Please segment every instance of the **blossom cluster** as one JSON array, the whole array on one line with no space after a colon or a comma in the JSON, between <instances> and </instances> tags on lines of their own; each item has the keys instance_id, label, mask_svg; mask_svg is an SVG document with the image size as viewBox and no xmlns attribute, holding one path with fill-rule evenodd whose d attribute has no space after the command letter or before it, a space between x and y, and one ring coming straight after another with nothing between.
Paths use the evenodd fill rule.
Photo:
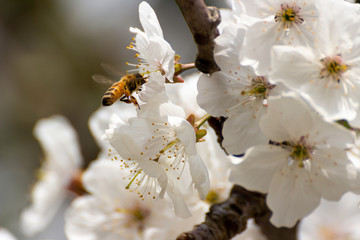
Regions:
<instances>
[{"instance_id":1,"label":"blossom cluster","mask_svg":"<svg viewBox=\"0 0 360 240\"><path fill-rule=\"evenodd\" d=\"M130 31L136 36L128 48L136 51L137 64L127 63L146 79L138 94L139 106L117 102L111 106L99 108L90 118L89 127L100 149L98 157L82 174L83 193L72 202L65 216L65 232L69 240L88 239L173 239L179 234L202 222L210 205L226 199L233 183L238 184L249 190L266 194L266 202L272 213L270 221L275 227L292 227L300 220L309 215L324 201L338 201L348 192L360 194L360 145L357 134L360 123L360 23L360 8L355 4L340 0L233 0L231 9L221 10L220 34L215 40L214 58L221 70L210 75L195 73L182 78L179 74L195 65L179 64L180 58L165 39L155 13L148 3L142 2L139 6L139 16L143 29L130 27ZM22 226L26 235L32 235L42 230L49 220L44 220L44 213L57 210L50 205L59 206L71 181L81 168L81 157L74 132L63 117L56 116L38 123L35 134L42 143L47 156L42 179L34 188L33 206L23 212ZM211 117L226 117L221 134L222 142L217 142L217 136L206 122ZM235 239L266 239L251 223L245 232ZM302 239L313 239L316 229L311 230L305 218ZM358 211L356 200L349 201L350 209ZM57 182L57 192L49 185L50 181ZM344 232L344 236L357 233ZM59 135L52 131L62 131Z\"/></svg>"}]
</instances>

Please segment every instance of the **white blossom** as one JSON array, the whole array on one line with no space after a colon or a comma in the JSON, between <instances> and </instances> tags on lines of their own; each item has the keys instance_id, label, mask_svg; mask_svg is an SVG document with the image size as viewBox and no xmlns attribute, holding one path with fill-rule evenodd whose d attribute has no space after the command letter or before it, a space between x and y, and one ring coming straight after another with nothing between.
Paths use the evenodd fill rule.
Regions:
<instances>
[{"instance_id":1,"label":"white blossom","mask_svg":"<svg viewBox=\"0 0 360 240\"><path fill-rule=\"evenodd\" d=\"M166 80L172 81L174 75L175 53L168 42L164 39L162 30L155 13L148 3L144 1L139 4L139 16L142 27L143 25L144 32L137 28L130 27L130 32L137 34L134 39L136 43L131 43L128 48L138 52L135 56L138 62L135 64L128 63L128 65L134 65L141 74L148 76L148 82L142 86L142 90L139 96L143 101L148 101L159 93L164 91L164 84Z\"/></svg>"},{"instance_id":2,"label":"white blossom","mask_svg":"<svg viewBox=\"0 0 360 240\"><path fill-rule=\"evenodd\" d=\"M10 232L7 229L0 227L0 239L3 240L16 240L15 236Z\"/></svg>"},{"instance_id":3,"label":"white blossom","mask_svg":"<svg viewBox=\"0 0 360 240\"><path fill-rule=\"evenodd\" d=\"M210 76L202 74L198 83L198 89L199 93L197 98L198 104L212 116L223 116L228 117L223 126L222 132L224 139L222 144L228 153L237 155L244 153L246 149L256 144L267 143L268 140L259 127L259 122L268 105L267 100L269 96L279 94L281 88L269 83L267 77L256 75L251 67L247 67L243 66L238 63L239 54L244 38L245 28L239 26L234 22L230 21L225 23L220 36L215 41L216 44L214 52L215 59L221 70L214 73Z\"/></svg>"},{"instance_id":4,"label":"white blossom","mask_svg":"<svg viewBox=\"0 0 360 240\"><path fill-rule=\"evenodd\" d=\"M196 141L195 133L193 127L184 118L184 111L179 107L167 101L167 97L163 94L163 98L144 104L138 112L138 117L129 119L129 124L123 126L107 129L106 134L109 142L116 151L122 158L123 167L132 169L132 174L129 178L129 188L138 192L140 198L151 195L155 198L157 194L161 199L166 192L174 203L175 211L178 216L187 217L191 215L182 196L187 192L186 186L193 184L198 191L202 199L205 198L209 188L209 182L207 170L201 159L197 154L195 145Z\"/></svg>"},{"instance_id":5,"label":"white blossom","mask_svg":"<svg viewBox=\"0 0 360 240\"><path fill-rule=\"evenodd\" d=\"M244 14L252 18L258 18L255 23L250 24L245 37L243 54L240 58L242 64L247 65L251 65L255 68L257 75L265 75L269 72L271 63L270 52L271 48L276 45L285 45L304 46L311 45L315 37L316 26L318 15L318 4L321 8L323 2L319 0L300 0L296 1L290 0L276 0L272 1L254 0L243 0L241 2L244 7L243 12L240 16Z\"/></svg>"},{"instance_id":6,"label":"white blossom","mask_svg":"<svg viewBox=\"0 0 360 240\"><path fill-rule=\"evenodd\" d=\"M39 141L43 149L45 155L45 159L39 172L39 181L33 187L31 195L31 205L24 210L21 214L21 228L25 235L31 236L43 230L50 222L65 198L67 189L72 179L77 173L82 163L82 158L76 133L68 121L63 116L52 116L52 117L38 121L34 129L34 135Z\"/></svg>"},{"instance_id":7,"label":"white blossom","mask_svg":"<svg viewBox=\"0 0 360 240\"><path fill-rule=\"evenodd\" d=\"M352 132L334 123L324 121L320 116L315 114L298 98L293 95L282 97L274 97L269 100L268 112L262 119L260 125L265 135L271 140L271 144L254 146L247 151L242 162L233 168L230 176L231 180L249 189L267 193L266 201L273 214L270 221L276 226L292 226L301 218L307 215L315 209L322 198L333 201L339 200L342 195L353 188L353 181L358 178L358 171L353 163L348 159L346 151L353 143L354 139Z\"/></svg>"},{"instance_id":8,"label":"white blossom","mask_svg":"<svg viewBox=\"0 0 360 240\"><path fill-rule=\"evenodd\" d=\"M311 106L328 119L333 120L343 119L352 120L356 117L358 111L360 99L360 82L359 78L360 70L360 58L358 57L360 52L359 30L358 25L360 17L354 9L352 4L336 0L328 0L320 12L322 31L318 34L319 42L317 47L303 47L281 46L274 47L273 52L273 57L272 72L270 76L271 81L276 84L280 82L297 92L311 104ZM352 123L359 126L360 122L360 118Z\"/></svg>"}]
</instances>

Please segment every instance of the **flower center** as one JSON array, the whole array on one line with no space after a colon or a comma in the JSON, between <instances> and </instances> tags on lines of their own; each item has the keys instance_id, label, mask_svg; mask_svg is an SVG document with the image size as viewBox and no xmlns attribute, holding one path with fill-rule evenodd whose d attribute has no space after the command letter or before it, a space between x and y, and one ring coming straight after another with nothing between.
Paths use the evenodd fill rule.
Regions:
<instances>
[{"instance_id":1,"label":"flower center","mask_svg":"<svg viewBox=\"0 0 360 240\"><path fill-rule=\"evenodd\" d=\"M220 201L220 197L218 193L216 191L212 190L210 190L207 195L205 201L209 203L209 204L218 203Z\"/></svg>"},{"instance_id":2,"label":"flower center","mask_svg":"<svg viewBox=\"0 0 360 240\"><path fill-rule=\"evenodd\" d=\"M300 7L295 3L291 4L287 3L282 3L280 9L276 14L274 18L276 22L281 23L284 29L289 29L291 28L293 24L301 24L305 21L304 20L300 15L301 7Z\"/></svg>"},{"instance_id":3,"label":"flower center","mask_svg":"<svg viewBox=\"0 0 360 240\"><path fill-rule=\"evenodd\" d=\"M289 150L290 154L288 160L288 164L289 166L295 163L297 163L300 168L302 168L306 166L310 167L312 166L308 164L311 164L310 159L311 161L312 156L311 156L314 149L314 147L306 143L307 136L302 136L299 141L295 142L291 141L285 141L281 143L273 142L271 140L271 144L276 145Z\"/></svg>"},{"instance_id":4,"label":"flower center","mask_svg":"<svg viewBox=\"0 0 360 240\"><path fill-rule=\"evenodd\" d=\"M320 78L327 78L332 80L335 82L340 83L342 76L349 68L349 66L345 64L344 63L341 57L341 55L337 55L334 57L326 57L321 59L320 61L322 65L322 69L320 71Z\"/></svg>"},{"instance_id":5,"label":"flower center","mask_svg":"<svg viewBox=\"0 0 360 240\"><path fill-rule=\"evenodd\" d=\"M292 145L292 150L290 156L290 158L298 163L299 167L304 167L304 161L310 159L311 155L310 157L309 148L308 150L307 146L306 146L301 143L298 144L293 146Z\"/></svg>"},{"instance_id":6,"label":"flower center","mask_svg":"<svg viewBox=\"0 0 360 240\"><path fill-rule=\"evenodd\" d=\"M131 208L117 208L116 207L115 212L122 214L124 214L125 218L121 221L119 221L120 226L121 224L120 222L124 223L123 227L126 228L130 228L137 229L138 232L142 232L144 229L146 222L146 221L149 217L151 213L152 212L148 209L143 207L144 206L139 206L141 205L137 203ZM121 219L120 217L119 220Z\"/></svg>"},{"instance_id":7,"label":"flower center","mask_svg":"<svg viewBox=\"0 0 360 240\"><path fill-rule=\"evenodd\" d=\"M272 89L276 86L271 84L265 79L266 78L261 76L259 77L252 78L251 85L246 88L250 89L246 91L245 90L241 92L241 95L249 95L249 97L261 98L262 99L267 99L268 96L271 89Z\"/></svg>"},{"instance_id":8,"label":"flower center","mask_svg":"<svg viewBox=\"0 0 360 240\"><path fill-rule=\"evenodd\" d=\"M145 222L145 221L148 217L150 215L150 211L147 209L142 208L140 207L136 207L130 211L129 217L130 219L129 223L131 223L132 222L135 226L135 224L137 225L139 230L142 230L144 226Z\"/></svg>"}]
</instances>

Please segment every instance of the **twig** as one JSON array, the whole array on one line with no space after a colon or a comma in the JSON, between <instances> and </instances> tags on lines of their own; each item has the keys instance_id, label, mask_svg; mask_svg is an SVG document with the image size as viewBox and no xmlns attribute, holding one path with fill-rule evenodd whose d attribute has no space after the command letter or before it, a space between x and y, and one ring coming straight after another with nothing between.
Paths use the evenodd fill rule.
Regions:
<instances>
[{"instance_id":1,"label":"twig","mask_svg":"<svg viewBox=\"0 0 360 240\"><path fill-rule=\"evenodd\" d=\"M198 70L204 73L212 73L220 70L216 63L214 59L213 53L214 47L214 40L219 34L217 27L221 20L219 10L215 7L207 7L203 0L176 0L177 3L192 33L195 43L197 44L198 52L195 62L195 65Z\"/></svg>"}]
</instances>

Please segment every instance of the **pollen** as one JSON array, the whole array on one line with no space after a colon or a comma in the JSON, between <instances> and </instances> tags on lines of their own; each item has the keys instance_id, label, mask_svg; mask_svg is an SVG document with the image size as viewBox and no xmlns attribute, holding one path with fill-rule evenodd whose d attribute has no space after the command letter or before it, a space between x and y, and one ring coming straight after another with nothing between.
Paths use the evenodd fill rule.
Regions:
<instances>
[{"instance_id":1,"label":"pollen","mask_svg":"<svg viewBox=\"0 0 360 240\"><path fill-rule=\"evenodd\" d=\"M289 162L291 166L292 162L296 162L300 168L304 168L306 166L305 165L309 164L311 159L311 155L313 151L313 147L310 145L306 143L306 138L308 137L302 136L299 141L295 143L287 142L281 144L289 149L291 153L290 152L289 161Z\"/></svg>"},{"instance_id":2,"label":"pollen","mask_svg":"<svg viewBox=\"0 0 360 240\"><path fill-rule=\"evenodd\" d=\"M295 24L302 24L304 21L300 14L302 8L295 3L289 4L291 3L284 3L280 5L280 9L276 14L274 18L275 22L280 23L284 29L288 30Z\"/></svg>"},{"instance_id":3,"label":"pollen","mask_svg":"<svg viewBox=\"0 0 360 240\"><path fill-rule=\"evenodd\" d=\"M266 80L266 78L261 76L257 76L253 78L252 77L251 83L250 85L246 87L246 89L241 92L241 95L248 95L249 98L252 97L263 99L267 99L271 90L276 86L271 84Z\"/></svg>"},{"instance_id":4,"label":"pollen","mask_svg":"<svg viewBox=\"0 0 360 240\"><path fill-rule=\"evenodd\" d=\"M349 68L349 66L344 63L342 59L341 55L337 55L334 57L329 57L323 58L319 61L322 65L322 69L320 71L320 77L321 79L325 78L329 79L333 82L337 83L341 83L340 82L344 74Z\"/></svg>"}]
</instances>

